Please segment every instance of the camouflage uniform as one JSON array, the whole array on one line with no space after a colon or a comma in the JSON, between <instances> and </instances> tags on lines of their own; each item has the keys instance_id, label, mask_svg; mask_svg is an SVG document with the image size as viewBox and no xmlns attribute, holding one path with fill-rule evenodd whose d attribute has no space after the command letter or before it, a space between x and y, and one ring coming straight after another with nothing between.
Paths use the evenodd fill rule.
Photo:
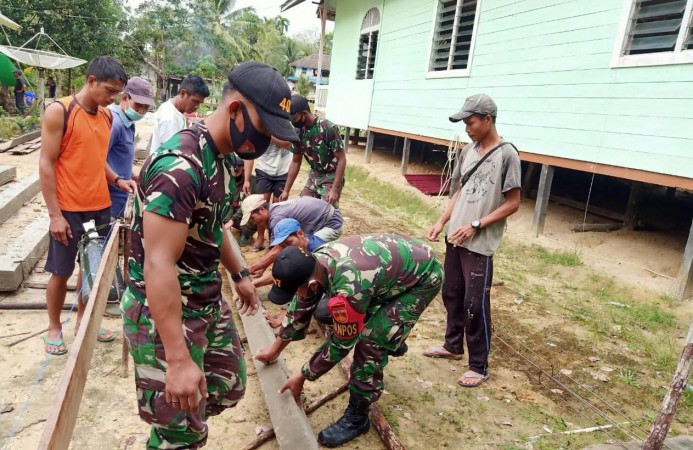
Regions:
<instances>
[{"instance_id":1,"label":"camouflage uniform","mask_svg":"<svg viewBox=\"0 0 693 450\"><path fill-rule=\"evenodd\" d=\"M307 379L314 380L329 371L355 347L354 360L351 369L350 391L373 402L379 398L383 388L383 370L388 362L388 351L395 351L404 342L420 316L440 290L443 280L442 264L435 256L432 249L421 241L395 234L374 234L347 237L324 245L314 253L318 262L328 271L324 283L326 296L341 297L347 302L346 309L352 311L342 313L332 308L330 312L334 321L333 332L303 367L302 372ZM305 338L305 332L319 299L293 297L279 335L283 340L299 340ZM349 317L361 317L352 322Z\"/></svg>"},{"instance_id":2,"label":"camouflage uniform","mask_svg":"<svg viewBox=\"0 0 693 450\"><path fill-rule=\"evenodd\" d=\"M131 249L129 259L130 282L122 301L124 330L135 365L135 379L140 417L152 426L147 448L199 448L205 444L207 435L206 418L236 404L244 394L246 382L246 367L239 337L229 308L221 294L222 281L218 268L221 256L222 226L230 217L232 198L235 192L233 158L221 156L203 123L179 133L160 147L143 165L135 199ZM165 402L165 373L167 366L163 345L152 318L147 301L143 267L145 257L143 245L143 211L149 211L188 224L189 229L186 246L176 266L182 294L182 321L185 338L193 361L205 372L209 398L200 402L201 415L192 415L171 407Z\"/></svg>"},{"instance_id":3,"label":"camouflage uniform","mask_svg":"<svg viewBox=\"0 0 693 450\"><path fill-rule=\"evenodd\" d=\"M336 126L331 121L317 117L312 127L299 130L300 144L292 145L290 151L295 154L302 154L310 166L309 178L300 196L312 196L326 200L327 194L334 184L337 165L336 153L344 150L344 143ZM344 185L344 179L342 179L342 188ZM338 207L338 203L333 206Z\"/></svg>"}]
</instances>

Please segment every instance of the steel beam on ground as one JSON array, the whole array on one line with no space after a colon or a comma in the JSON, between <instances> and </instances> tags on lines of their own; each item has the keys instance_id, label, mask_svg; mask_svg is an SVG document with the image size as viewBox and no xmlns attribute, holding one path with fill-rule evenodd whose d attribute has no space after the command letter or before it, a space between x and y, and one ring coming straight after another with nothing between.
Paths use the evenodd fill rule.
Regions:
<instances>
[{"instance_id":1,"label":"steel beam on ground","mask_svg":"<svg viewBox=\"0 0 693 450\"><path fill-rule=\"evenodd\" d=\"M550 195L553 176L554 172L554 168L551 166L543 164L542 167L534 214L533 225L533 231L536 237L543 233L543 232L548 204Z\"/></svg>"},{"instance_id":2,"label":"steel beam on ground","mask_svg":"<svg viewBox=\"0 0 693 450\"><path fill-rule=\"evenodd\" d=\"M57 399L54 406L48 416L47 422L38 445L38 450L65 450L69 448L90 366L98 333L100 328L107 300L115 274L118 257L119 240L120 234L119 229L120 225L116 223L111 232L110 237L105 247L102 259L94 281L94 287L91 292L76 338L70 350L68 363L57 391Z\"/></svg>"},{"instance_id":3,"label":"steel beam on ground","mask_svg":"<svg viewBox=\"0 0 693 450\"><path fill-rule=\"evenodd\" d=\"M266 365L253 359L257 373L280 449L287 450L301 449L306 450L318 449L318 444L314 433L303 410L296 403L289 390L280 395L278 392L288 378L289 371L282 356L274 364ZM275 335L264 317L262 305L254 316L240 315L252 355L257 353L260 348L269 346L275 341ZM234 237L227 231L229 237L235 252L240 255L240 249ZM229 283L233 286L233 282L229 274L227 274Z\"/></svg>"}]
</instances>

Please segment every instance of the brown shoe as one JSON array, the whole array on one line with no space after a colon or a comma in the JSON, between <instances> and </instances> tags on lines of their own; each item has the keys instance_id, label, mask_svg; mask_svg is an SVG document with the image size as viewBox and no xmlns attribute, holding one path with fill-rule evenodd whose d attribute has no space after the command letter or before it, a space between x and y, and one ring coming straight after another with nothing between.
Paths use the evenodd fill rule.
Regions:
<instances>
[{"instance_id":1,"label":"brown shoe","mask_svg":"<svg viewBox=\"0 0 693 450\"><path fill-rule=\"evenodd\" d=\"M427 357L448 359L453 360L460 360L464 357L463 354L458 354L452 353L448 351L443 347L432 347L426 350L422 353Z\"/></svg>"}]
</instances>

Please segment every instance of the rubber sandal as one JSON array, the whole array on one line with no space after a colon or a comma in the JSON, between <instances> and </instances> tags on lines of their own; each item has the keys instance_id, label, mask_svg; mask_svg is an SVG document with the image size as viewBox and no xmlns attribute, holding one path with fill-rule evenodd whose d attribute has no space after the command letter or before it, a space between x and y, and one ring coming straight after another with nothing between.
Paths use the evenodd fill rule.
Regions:
<instances>
[{"instance_id":1,"label":"rubber sandal","mask_svg":"<svg viewBox=\"0 0 693 450\"><path fill-rule=\"evenodd\" d=\"M484 375L476 373L471 371L466 371L460 379L458 379L457 384L462 387L469 388L474 388L479 386L490 378L489 374ZM461 382L464 378L475 380L473 384L465 384Z\"/></svg>"},{"instance_id":2,"label":"rubber sandal","mask_svg":"<svg viewBox=\"0 0 693 450\"><path fill-rule=\"evenodd\" d=\"M50 351L46 348L44 348L45 352L51 355L58 356L66 354L67 352L64 341L62 337L56 341L52 341L48 339L47 334L42 337L45 346L53 346L57 348L63 347L63 350Z\"/></svg>"},{"instance_id":3,"label":"rubber sandal","mask_svg":"<svg viewBox=\"0 0 693 450\"><path fill-rule=\"evenodd\" d=\"M100 328L98 332L97 337L97 341L105 343L106 342L111 342L115 340L115 335L111 334L106 337L100 337L106 335L111 332L103 328Z\"/></svg>"},{"instance_id":4,"label":"rubber sandal","mask_svg":"<svg viewBox=\"0 0 693 450\"><path fill-rule=\"evenodd\" d=\"M266 246L264 244L258 245L257 244L253 244L250 250L252 252L259 252L263 250L265 250Z\"/></svg>"},{"instance_id":5,"label":"rubber sandal","mask_svg":"<svg viewBox=\"0 0 693 450\"><path fill-rule=\"evenodd\" d=\"M424 351L424 356L433 358L437 358L455 360L460 360L464 358L463 354L455 354L448 351L442 347L433 347Z\"/></svg>"}]
</instances>

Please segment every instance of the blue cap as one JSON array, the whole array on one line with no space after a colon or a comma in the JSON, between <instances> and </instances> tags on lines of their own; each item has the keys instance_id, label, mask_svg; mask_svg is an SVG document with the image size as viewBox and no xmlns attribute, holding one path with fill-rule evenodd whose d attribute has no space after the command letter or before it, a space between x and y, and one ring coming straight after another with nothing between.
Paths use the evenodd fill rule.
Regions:
<instances>
[{"instance_id":1,"label":"blue cap","mask_svg":"<svg viewBox=\"0 0 693 450\"><path fill-rule=\"evenodd\" d=\"M273 229L274 240L271 242L270 246L275 246L280 244L285 241L286 238L293 233L298 232L301 228L300 223L296 219L290 218L284 218L277 223Z\"/></svg>"}]
</instances>

